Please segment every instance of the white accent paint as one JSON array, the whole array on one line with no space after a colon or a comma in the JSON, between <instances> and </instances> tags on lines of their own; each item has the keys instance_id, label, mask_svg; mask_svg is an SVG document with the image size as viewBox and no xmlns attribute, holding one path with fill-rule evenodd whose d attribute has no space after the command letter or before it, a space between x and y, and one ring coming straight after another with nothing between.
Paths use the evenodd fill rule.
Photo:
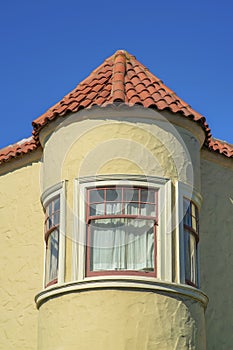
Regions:
<instances>
[{"instance_id":1,"label":"white accent paint","mask_svg":"<svg viewBox=\"0 0 233 350\"><path fill-rule=\"evenodd\" d=\"M126 276L120 276L119 278L114 276L105 276L104 279L101 275L101 277L89 278L81 282L67 283L61 286L57 285L50 286L45 290L37 294L35 298L36 305L38 309L40 305L48 300L52 297L60 296L68 293L77 292L84 292L89 290L108 289L123 289L140 290L154 292L162 292L177 296L187 297L192 299L197 302L201 303L204 308L206 308L208 303L208 298L202 291L197 289L190 286L183 285L179 285L174 283L168 283L159 281L153 278L144 277Z\"/></svg>"},{"instance_id":2,"label":"white accent paint","mask_svg":"<svg viewBox=\"0 0 233 350\"><path fill-rule=\"evenodd\" d=\"M171 182L167 179L155 177L147 177L132 175L112 175L110 176L106 176L86 177L75 179L74 201L75 217L74 223L73 242L72 277L74 281L81 281L86 280L85 273L86 265L86 247L85 249L86 239L86 189L92 187L118 185L122 186L126 185L146 187L147 186L158 189L158 205L159 211L158 226L156 226L157 236L157 279L172 282L172 244L171 221Z\"/></svg>"},{"instance_id":3,"label":"white accent paint","mask_svg":"<svg viewBox=\"0 0 233 350\"><path fill-rule=\"evenodd\" d=\"M66 182L65 180L45 190L41 197L41 202L44 208L45 208L50 201L57 196L60 196L60 217L59 238L59 245L58 276L58 280L57 284L63 284L64 282L65 266L65 251L66 229ZM46 246L45 244L44 255L44 277L43 288L45 285L45 277L46 255Z\"/></svg>"}]
</instances>

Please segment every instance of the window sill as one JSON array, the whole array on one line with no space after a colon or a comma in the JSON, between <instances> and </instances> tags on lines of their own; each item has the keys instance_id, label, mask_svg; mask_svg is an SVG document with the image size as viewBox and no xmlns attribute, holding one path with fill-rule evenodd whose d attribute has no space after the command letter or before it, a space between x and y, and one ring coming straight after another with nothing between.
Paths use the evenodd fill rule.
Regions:
<instances>
[{"instance_id":1,"label":"window sill","mask_svg":"<svg viewBox=\"0 0 233 350\"><path fill-rule=\"evenodd\" d=\"M40 292L36 295L35 300L38 310L41 305L50 299L71 293L75 293L101 289L101 290L108 289L134 290L135 291L161 292L175 296L182 296L190 298L202 304L205 309L208 303L208 298L202 291L191 286L167 282L162 282L153 278L138 276L139 277L133 276L100 276L96 277L89 277L82 281L79 281L53 285Z\"/></svg>"}]
</instances>

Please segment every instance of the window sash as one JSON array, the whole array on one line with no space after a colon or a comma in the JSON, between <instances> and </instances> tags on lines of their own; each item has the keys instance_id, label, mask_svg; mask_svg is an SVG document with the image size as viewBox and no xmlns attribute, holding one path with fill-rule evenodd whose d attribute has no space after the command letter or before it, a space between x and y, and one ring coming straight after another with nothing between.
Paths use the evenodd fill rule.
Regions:
<instances>
[{"instance_id":1,"label":"window sash","mask_svg":"<svg viewBox=\"0 0 233 350\"><path fill-rule=\"evenodd\" d=\"M156 234L158 193L158 189L154 189L140 187L114 186L107 187L91 188L87 189L87 208L86 212L87 220L87 247L86 270L87 276L99 274L130 273L148 274L156 276L156 257L157 253ZM108 242L109 247L102 247Z\"/></svg>"},{"instance_id":2,"label":"window sash","mask_svg":"<svg viewBox=\"0 0 233 350\"><path fill-rule=\"evenodd\" d=\"M184 252L185 274L185 281L186 283L196 287L198 283L198 279L197 256L197 247L199 239L199 222L198 209L194 202L185 198L184 197L183 204L183 209L184 217L183 221L184 243Z\"/></svg>"},{"instance_id":3,"label":"window sash","mask_svg":"<svg viewBox=\"0 0 233 350\"><path fill-rule=\"evenodd\" d=\"M52 284L57 283L58 277L59 253L59 247L60 225L60 196L56 196L48 203L45 209L45 235L46 251L45 260L46 258L45 265L45 285L46 287Z\"/></svg>"}]
</instances>

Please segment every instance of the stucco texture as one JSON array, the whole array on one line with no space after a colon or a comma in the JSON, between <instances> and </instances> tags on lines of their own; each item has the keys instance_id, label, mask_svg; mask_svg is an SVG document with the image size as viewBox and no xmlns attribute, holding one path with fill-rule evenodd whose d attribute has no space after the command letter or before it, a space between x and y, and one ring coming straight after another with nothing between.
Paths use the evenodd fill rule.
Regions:
<instances>
[{"instance_id":1,"label":"stucco texture","mask_svg":"<svg viewBox=\"0 0 233 350\"><path fill-rule=\"evenodd\" d=\"M200 225L201 229L200 246L201 287L209 297L209 302L206 314L207 350L229 350L233 348L233 298L232 294L233 288L233 280L232 276L233 266L233 165L229 159L227 168L207 160L202 160L201 166L202 172L202 186L203 204L201 210Z\"/></svg>"},{"instance_id":2,"label":"stucco texture","mask_svg":"<svg viewBox=\"0 0 233 350\"><path fill-rule=\"evenodd\" d=\"M199 152L200 146L199 142L189 131L178 126L174 127L167 119L160 120L152 114L151 119L143 119L143 113L147 116L144 110L139 113L137 109L133 110L129 109L120 114L120 120L116 117L115 112L98 110L80 112L67 118L54 129L50 130L45 138L44 151L43 184L44 190L64 179L72 179L82 176L87 176L101 174L107 174L126 173L159 176L193 184L195 181L195 187L199 189Z\"/></svg>"},{"instance_id":3,"label":"stucco texture","mask_svg":"<svg viewBox=\"0 0 233 350\"><path fill-rule=\"evenodd\" d=\"M37 348L37 318L38 312L35 307L34 300L35 294L41 289L43 277L43 214L40 202L39 171L40 165L39 161L23 166L0 177L0 231L1 237L0 252L1 256L0 295L1 304L0 309L0 349L7 350L15 349L19 350L24 349L32 350Z\"/></svg>"},{"instance_id":4,"label":"stucco texture","mask_svg":"<svg viewBox=\"0 0 233 350\"><path fill-rule=\"evenodd\" d=\"M203 307L197 302L186 299L177 298L148 292L118 291L111 290L105 291L101 290L64 295L57 298L51 299L40 307L39 324L39 350L61 350L65 349L74 350L101 350L105 349L120 350L200 350L205 350L205 331Z\"/></svg>"}]
</instances>

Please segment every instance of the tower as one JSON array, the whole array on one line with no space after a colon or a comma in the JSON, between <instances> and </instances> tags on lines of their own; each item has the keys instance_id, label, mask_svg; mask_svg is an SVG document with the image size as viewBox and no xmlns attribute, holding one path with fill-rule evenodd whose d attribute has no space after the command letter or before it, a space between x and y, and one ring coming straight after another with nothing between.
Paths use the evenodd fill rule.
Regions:
<instances>
[{"instance_id":1,"label":"tower","mask_svg":"<svg viewBox=\"0 0 233 350\"><path fill-rule=\"evenodd\" d=\"M36 295L36 302L39 313L38 350L59 349L125 349L129 350L156 349L205 349L205 328L204 313L208 299L200 288L199 259L199 240L200 236L199 219L202 201L201 190L200 149L209 144L211 135L204 117L197 113L131 55L124 50L120 50L107 59L70 93L43 115L33 122L35 141L43 147L43 161L41 175L42 193L41 200L45 215L45 227L44 231L45 251L44 288Z\"/></svg>"}]
</instances>

